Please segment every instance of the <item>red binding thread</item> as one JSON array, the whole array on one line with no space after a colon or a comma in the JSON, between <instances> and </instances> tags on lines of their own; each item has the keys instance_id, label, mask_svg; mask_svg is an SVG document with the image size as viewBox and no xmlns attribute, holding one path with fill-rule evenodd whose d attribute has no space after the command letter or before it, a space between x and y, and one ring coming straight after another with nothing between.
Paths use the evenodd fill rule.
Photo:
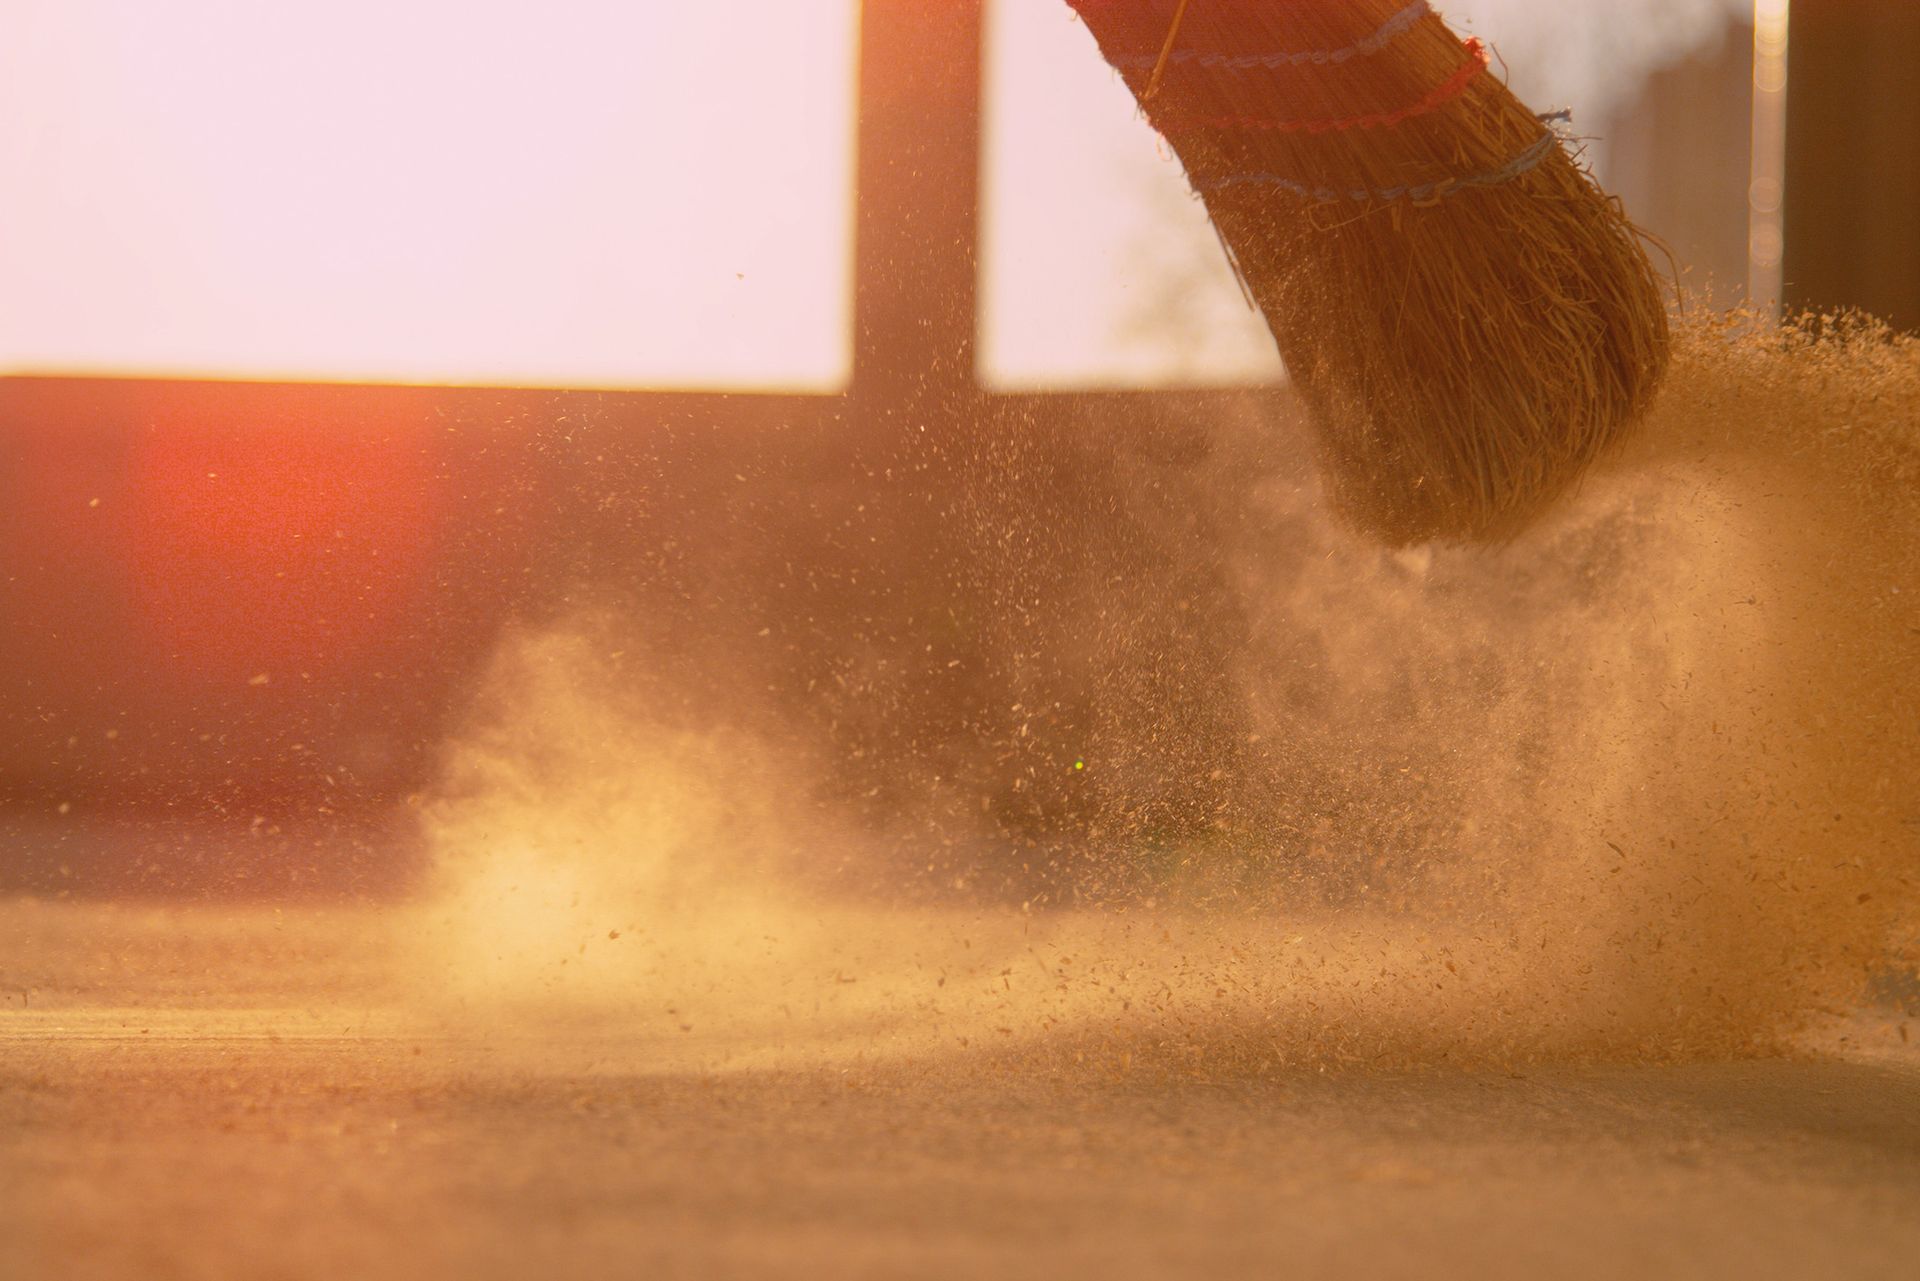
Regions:
<instances>
[{"instance_id":1,"label":"red binding thread","mask_svg":"<svg viewBox=\"0 0 1920 1281\"><path fill-rule=\"evenodd\" d=\"M1456 73L1417 102L1397 110L1346 117L1293 121L1279 121L1249 116L1176 117L1154 122L1163 133L1204 129L1235 129L1265 132L1319 134L1380 128L1392 128L1416 117L1433 112L1463 94L1476 77L1489 63L1489 56L1482 42L1475 38L1463 42L1468 57Z\"/></svg>"}]
</instances>

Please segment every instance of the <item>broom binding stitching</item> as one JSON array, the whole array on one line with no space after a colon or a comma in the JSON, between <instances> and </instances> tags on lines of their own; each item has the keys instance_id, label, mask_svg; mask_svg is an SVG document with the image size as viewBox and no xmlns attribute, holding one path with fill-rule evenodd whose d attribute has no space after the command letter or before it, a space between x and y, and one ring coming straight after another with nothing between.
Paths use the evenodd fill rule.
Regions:
<instances>
[{"instance_id":1,"label":"broom binding stitching","mask_svg":"<svg viewBox=\"0 0 1920 1281\"><path fill-rule=\"evenodd\" d=\"M1483 43L1476 38L1463 42L1467 57L1456 73L1417 102L1393 111L1372 113L1341 118L1283 121L1247 116L1177 117L1153 122L1162 133L1200 129L1227 129L1274 133L1303 133L1311 135L1395 127L1413 118L1434 112L1465 93L1474 80L1489 64L1490 57Z\"/></svg>"},{"instance_id":2,"label":"broom binding stitching","mask_svg":"<svg viewBox=\"0 0 1920 1281\"><path fill-rule=\"evenodd\" d=\"M1260 185L1281 189L1321 204L1354 203L1392 203L1405 198L1416 204L1425 204L1462 190L1498 186L1518 179L1538 166L1563 139L1556 125L1565 125L1571 121L1571 111L1561 110L1538 117L1549 130L1499 168L1464 178L1448 178L1424 184L1368 190L1364 189L1341 192L1327 187L1315 188L1294 179L1272 173L1254 172L1227 175L1195 184L1197 191L1208 192L1246 185Z\"/></svg>"},{"instance_id":3,"label":"broom binding stitching","mask_svg":"<svg viewBox=\"0 0 1920 1281\"><path fill-rule=\"evenodd\" d=\"M1286 67L1340 65L1355 58L1376 54L1432 11L1427 0L1415 1L1386 20L1375 32L1351 45L1331 50L1239 55L1179 49L1171 54L1169 62L1174 65L1196 65L1204 69L1242 71L1258 69L1276 70ZM1124 70L1145 70L1153 68L1159 60L1155 55L1116 57L1111 64Z\"/></svg>"}]
</instances>

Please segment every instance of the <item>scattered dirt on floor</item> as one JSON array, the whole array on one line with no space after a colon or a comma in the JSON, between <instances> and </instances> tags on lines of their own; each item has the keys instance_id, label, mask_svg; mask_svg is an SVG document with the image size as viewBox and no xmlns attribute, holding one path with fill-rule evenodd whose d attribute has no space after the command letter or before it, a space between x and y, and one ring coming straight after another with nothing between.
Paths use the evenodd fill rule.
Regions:
<instances>
[{"instance_id":1,"label":"scattered dirt on floor","mask_svg":"<svg viewBox=\"0 0 1920 1281\"><path fill-rule=\"evenodd\" d=\"M461 1017L701 1030L755 1062L787 1062L892 1037L903 1050L1002 1042L1160 1044L1235 1064L1513 1062L1551 1058L1666 1058L1763 1052L1859 995L1911 926L1920 830L1920 679L1920 344L1841 321L1772 332L1717 321L1684 329L1671 384L1639 438L1554 519L1505 546L1382 553L1328 525L1295 481L1232 493L1232 503L1287 512L1316 555L1226 531L1272 528L1234 512L1179 524L1152 553L1228 560L1237 598L1219 633L1151 660L1169 671L1201 654L1230 713L1190 724L1130 686L1131 729L1053 760L1097 790L1072 864L1015 911L972 895L954 849L1021 850L1004 823L971 822L939 770L906 748L886 763L940 801L895 823L927 852L926 874L892 889L823 884L818 868L862 864L889 836L831 806L833 760L791 751L753 687L668 718L631 693L608 654L644 642L645 621L582 617L510 637L429 815L440 873L412 940L421 998ZM1206 825L1170 840L1124 783L1127 752L1208 760L1223 724L1255 746L1194 786L1222 799ZM1091 683L1141 679L1128 622L1138 584L1116 575L1106 600L1084 601ZM1007 611L1083 583L1071 565L1024 558L1004 580ZM979 473L997 487L1022 483L1011 462ZM1222 428L1219 456L1244 448L1244 425Z\"/></svg>"}]
</instances>

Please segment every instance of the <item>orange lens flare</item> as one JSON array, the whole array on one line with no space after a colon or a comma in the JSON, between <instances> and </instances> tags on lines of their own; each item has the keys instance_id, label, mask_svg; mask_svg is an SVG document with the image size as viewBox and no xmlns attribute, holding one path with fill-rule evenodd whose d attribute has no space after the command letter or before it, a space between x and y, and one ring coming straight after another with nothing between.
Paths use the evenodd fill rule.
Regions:
<instances>
[{"instance_id":1,"label":"orange lens flare","mask_svg":"<svg viewBox=\"0 0 1920 1281\"><path fill-rule=\"evenodd\" d=\"M374 422L261 427L217 417L157 423L141 436L130 459L132 510L127 527L127 572L136 614L166 656L185 660L209 675L254 678L281 668L335 667L356 658L372 643L406 626L408 603L427 577L442 504L434 457L417 433Z\"/></svg>"}]
</instances>

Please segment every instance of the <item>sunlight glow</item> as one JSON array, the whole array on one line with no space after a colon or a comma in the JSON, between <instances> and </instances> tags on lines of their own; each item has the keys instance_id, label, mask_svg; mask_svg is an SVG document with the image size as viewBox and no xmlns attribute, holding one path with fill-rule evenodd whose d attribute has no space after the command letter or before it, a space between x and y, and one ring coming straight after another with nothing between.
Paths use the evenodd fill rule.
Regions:
<instances>
[{"instance_id":1,"label":"sunlight glow","mask_svg":"<svg viewBox=\"0 0 1920 1281\"><path fill-rule=\"evenodd\" d=\"M734 386L835 390L850 366L849 292L857 0L701 0L701 4L426 0L253 4L237 0L10 0L0 63L0 372L95 373L361 381L594 386Z\"/></svg>"},{"instance_id":2,"label":"sunlight glow","mask_svg":"<svg viewBox=\"0 0 1920 1281\"><path fill-rule=\"evenodd\" d=\"M980 378L1003 389L1241 384L1281 378L1278 355L1261 316L1246 304L1202 205L1192 196L1184 174L1070 9L1056 0L989 0L983 170Z\"/></svg>"},{"instance_id":3,"label":"sunlight glow","mask_svg":"<svg viewBox=\"0 0 1920 1281\"><path fill-rule=\"evenodd\" d=\"M1778 319L1783 291L1784 227L1784 202L1786 171L1786 136L1790 8L1789 0L1754 0L1754 38L1753 123L1751 157L1748 304L1764 314Z\"/></svg>"}]
</instances>

